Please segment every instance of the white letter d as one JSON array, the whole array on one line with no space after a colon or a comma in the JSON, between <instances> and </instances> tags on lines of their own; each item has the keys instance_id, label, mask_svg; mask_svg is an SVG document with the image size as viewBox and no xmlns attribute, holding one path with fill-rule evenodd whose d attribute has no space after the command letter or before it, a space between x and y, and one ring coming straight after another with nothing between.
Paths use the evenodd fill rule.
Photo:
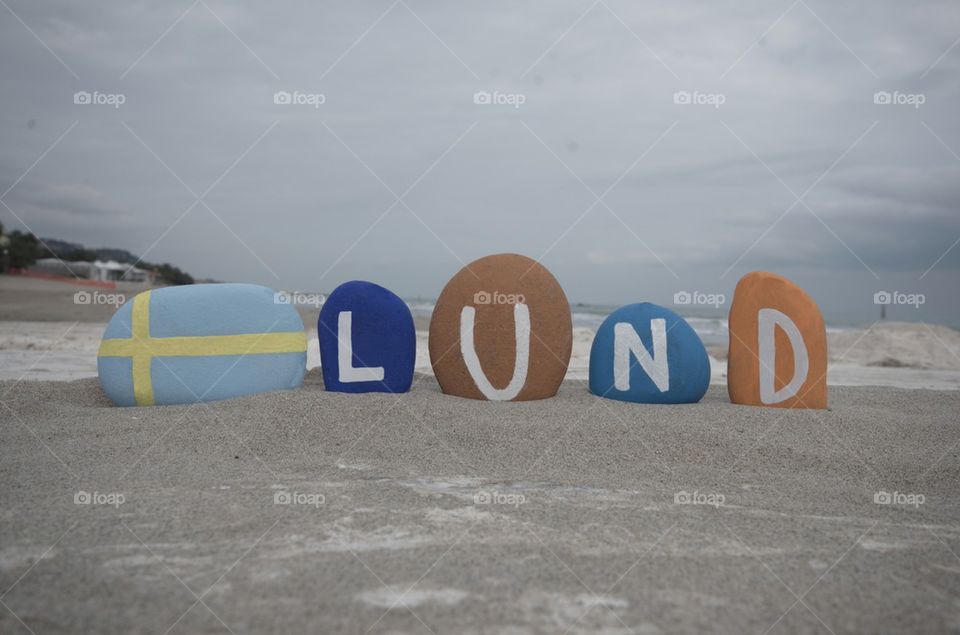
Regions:
<instances>
[{"instance_id":1,"label":"white letter d","mask_svg":"<svg viewBox=\"0 0 960 635\"><path fill-rule=\"evenodd\" d=\"M761 308L758 315L758 338L760 365L759 373L760 391L760 401L765 404L776 404L796 395L806 380L809 368L808 353L802 336L792 319L776 309ZM775 390L775 326L780 326L787 335L793 350L794 364L794 373L789 383L779 390Z\"/></svg>"}]
</instances>

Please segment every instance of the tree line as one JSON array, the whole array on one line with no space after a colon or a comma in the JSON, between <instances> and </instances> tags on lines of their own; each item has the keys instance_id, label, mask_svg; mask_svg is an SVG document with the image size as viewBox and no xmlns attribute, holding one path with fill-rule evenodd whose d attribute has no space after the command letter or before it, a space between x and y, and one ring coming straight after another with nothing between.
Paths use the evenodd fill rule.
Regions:
<instances>
[{"instance_id":1,"label":"tree line","mask_svg":"<svg viewBox=\"0 0 960 635\"><path fill-rule=\"evenodd\" d=\"M6 235L0 223L0 272L5 272L11 269L25 269L41 258L55 257L67 261L75 261L92 262L99 259L110 258L126 264L135 265L139 268L155 272L160 281L173 285L193 284L194 280L191 275L168 263L155 264L141 261L131 253L122 250L110 249L96 250L74 245L62 250L55 251L43 243L32 233L15 230ZM107 253L103 258L100 251Z\"/></svg>"}]
</instances>

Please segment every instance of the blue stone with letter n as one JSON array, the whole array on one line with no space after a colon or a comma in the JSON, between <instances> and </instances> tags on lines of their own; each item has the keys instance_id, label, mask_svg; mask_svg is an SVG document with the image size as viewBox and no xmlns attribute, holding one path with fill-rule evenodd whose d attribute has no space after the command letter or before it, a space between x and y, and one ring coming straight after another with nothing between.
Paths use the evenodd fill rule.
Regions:
<instances>
[{"instance_id":1,"label":"blue stone with letter n","mask_svg":"<svg viewBox=\"0 0 960 635\"><path fill-rule=\"evenodd\" d=\"M387 289L373 283L364 281L351 281L338 286L326 300L319 315L318 330L322 371L326 390L351 393L380 392L400 393L409 391L412 382L416 356L416 333L410 309L402 299Z\"/></svg>"},{"instance_id":2,"label":"blue stone with letter n","mask_svg":"<svg viewBox=\"0 0 960 635\"><path fill-rule=\"evenodd\" d=\"M708 354L699 336L683 318L666 308L650 303L638 303L619 308L606 318L598 330L592 344L589 365L589 384L591 392L605 398L640 403L673 404L699 402L709 386L711 369Z\"/></svg>"}]
</instances>

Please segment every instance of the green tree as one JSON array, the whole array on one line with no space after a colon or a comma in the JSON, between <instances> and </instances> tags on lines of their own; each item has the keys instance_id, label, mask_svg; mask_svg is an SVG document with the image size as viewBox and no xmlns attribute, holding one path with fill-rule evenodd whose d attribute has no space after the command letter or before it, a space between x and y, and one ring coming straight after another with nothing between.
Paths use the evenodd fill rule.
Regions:
<instances>
[{"instance_id":1,"label":"green tree","mask_svg":"<svg viewBox=\"0 0 960 635\"><path fill-rule=\"evenodd\" d=\"M35 236L31 233L21 232L16 230L9 235L11 243L9 250L9 265L13 268L25 268L34 263L38 257L42 256L44 252Z\"/></svg>"},{"instance_id":2,"label":"green tree","mask_svg":"<svg viewBox=\"0 0 960 635\"><path fill-rule=\"evenodd\" d=\"M0 273L5 273L9 266L8 262L9 254L9 237L4 236L2 223L0 223Z\"/></svg>"},{"instance_id":3,"label":"green tree","mask_svg":"<svg viewBox=\"0 0 960 635\"><path fill-rule=\"evenodd\" d=\"M157 274L160 281L173 285L183 285L194 284L194 280L191 275L168 263L158 264L153 264L145 262L141 262L138 266L140 268L153 271Z\"/></svg>"},{"instance_id":4,"label":"green tree","mask_svg":"<svg viewBox=\"0 0 960 635\"><path fill-rule=\"evenodd\" d=\"M75 249L66 254L65 260L70 261L94 262L98 257L94 251L87 249Z\"/></svg>"}]
</instances>

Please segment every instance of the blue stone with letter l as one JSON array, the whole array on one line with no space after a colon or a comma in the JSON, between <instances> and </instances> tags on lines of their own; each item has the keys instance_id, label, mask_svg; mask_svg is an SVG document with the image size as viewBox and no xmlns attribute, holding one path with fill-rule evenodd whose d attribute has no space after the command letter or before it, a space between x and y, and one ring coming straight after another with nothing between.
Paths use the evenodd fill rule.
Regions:
<instances>
[{"instance_id":1,"label":"blue stone with letter l","mask_svg":"<svg viewBox=\"0 0 960 635\"><path fill-rule=\"evenodd\" d=\"M382 392L398 393L409 391L412 382L416 355L416 333L410 309L402 299L384 287L365 281L351 281L338 286L326 300L319 315L318 330L322 371L326 390L351 393Z\"/></svg>"}]
</instances>

